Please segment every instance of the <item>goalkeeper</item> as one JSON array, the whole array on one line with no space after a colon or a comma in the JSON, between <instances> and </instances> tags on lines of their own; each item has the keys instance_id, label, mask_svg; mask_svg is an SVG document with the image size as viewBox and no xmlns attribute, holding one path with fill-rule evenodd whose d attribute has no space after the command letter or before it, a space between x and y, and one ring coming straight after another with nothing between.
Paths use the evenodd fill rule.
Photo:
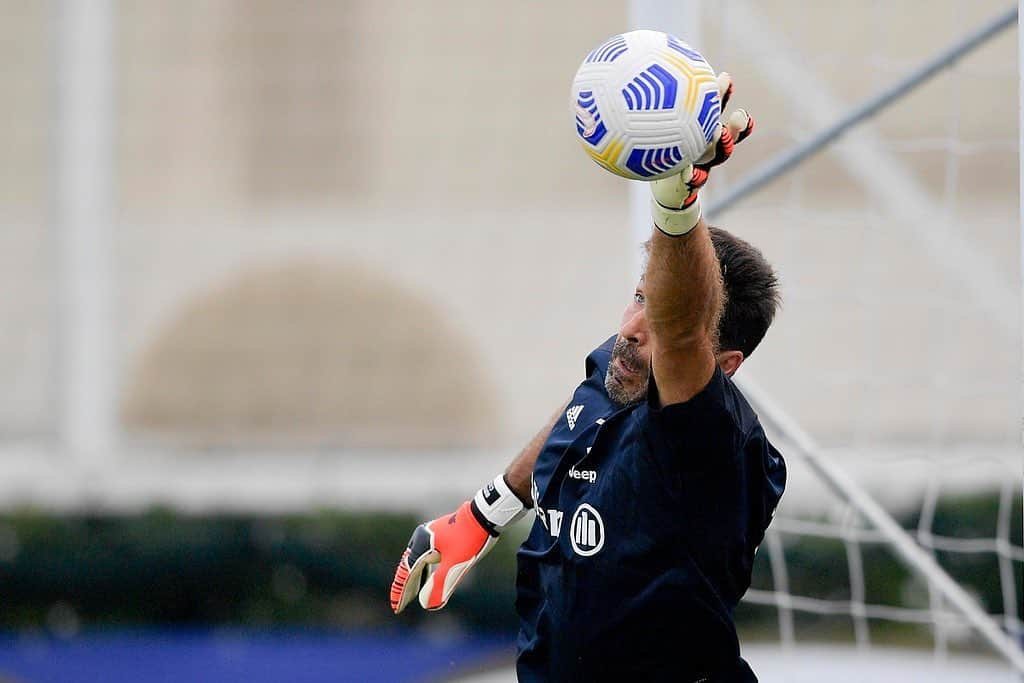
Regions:
<instances>
[{"instance_id":1,"label":"goalkeeper","mask_svg":"<svg viewBox=\"0 0 1024 683\"><path fill-rule=\"evenodd\" d=\"M619 332L586 358L586 379L505 472L453 513L417 527L400 561L391 590L392 610L400 613L417 594L424 609L443 608L461 578L492 546L501 531L532 507L537 517L518 554L516 609L520 619L517 671L520 681L756 681L741 655L731 613L749 586L753 558L783 492L786 471L782 457L767 440L754 412L729 378L763 338L779 304L775 274L756 249L724 231L709 228L701 218L698 197L710 168L725 161L753 128L753 120L740 109L723 124L705 155L678 177L652 182L654 230L649 244L645 274L623 316ZM733 87L724 73L718 78L723 110Z\"/></svg>"}]
</instances>

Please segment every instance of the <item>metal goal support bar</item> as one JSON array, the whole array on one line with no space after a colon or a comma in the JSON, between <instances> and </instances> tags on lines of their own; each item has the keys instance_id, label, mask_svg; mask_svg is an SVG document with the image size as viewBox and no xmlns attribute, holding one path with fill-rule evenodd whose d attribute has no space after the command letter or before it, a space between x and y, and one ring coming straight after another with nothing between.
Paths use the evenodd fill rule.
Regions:
<instances>
[{"instance_id":1,"label":"metal goal support bar","mask_svg":"<svg viewBox=\"0 0 1024 683\"><path fill-rule=\"evenodd\" d=\"M1017 23L1018 9L1013 7L967 35L960 40L935 55L905 77L886 88L804 142L770 160L739 181L720 198L705 205L704 212L708 218L716 217L745 197L797 167L803 160L825 149L826 145L838 138L850 129L914 90L940 71L948 67L1002 31Z\"/></svg>"},{"instance_id":2,"label":"metal goal support bar","mask_svg":"<svg viewBox=\"0 0 1024 683\"><path fill-rule=\"evenodd\" d=\"M1024 675L1024 653L1010 636L1004 633L972 597L943 570L931 555L918 546L911 536L865 491L841 469L822 455L815 441L768 393L747 377L737 377L736 381L743 393L755 408L761 420L781 434L818 476L844 500L848 502L891 542L901 560L913 571L922 575L935 590L957 611L1001 654L1020 672Z\"/></svg>"}]
</instances>

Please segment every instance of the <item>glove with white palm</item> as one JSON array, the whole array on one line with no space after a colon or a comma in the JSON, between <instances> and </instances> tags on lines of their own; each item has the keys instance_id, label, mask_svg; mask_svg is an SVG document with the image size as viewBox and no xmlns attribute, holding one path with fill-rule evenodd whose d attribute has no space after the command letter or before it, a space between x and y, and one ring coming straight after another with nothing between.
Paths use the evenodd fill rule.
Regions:
<instances>
[{"instance_id":1,"label":"glove with white palm","mask_svg":"<svg viewBox=\"0 0 1024 683\"><path fill-rule=\"evenodd\" d=\"M504 477L499 476L453 513L419 525L414 531L408 545L399 562L390 591L391 608L396 614L402 611L418 593L421 606L429 611L444 608L462 577L495 545L502 530L516 521L526 512L525 506L510 488Z\"/></svg>"},{"instance_id":2,"label":"glove with white palm","mask_svg":"<svg viewBox=\"0 0 1024 683\"><path fill-rule=\"evenodd\" d=\"M701 217L698 192L708 180L710 169L723 163L731 156L735 145L750 135L754 128L754 120L744 109L738 109L731 114L719 128L704 154L680 173L671 177L651 182L652 200L652 213L655 224L663 233L672 236L684 235L697 225ZM722 111L724 112L733 91L733 83L730 75L724 72L717 77Z\"/></svg>"}]
</instances>

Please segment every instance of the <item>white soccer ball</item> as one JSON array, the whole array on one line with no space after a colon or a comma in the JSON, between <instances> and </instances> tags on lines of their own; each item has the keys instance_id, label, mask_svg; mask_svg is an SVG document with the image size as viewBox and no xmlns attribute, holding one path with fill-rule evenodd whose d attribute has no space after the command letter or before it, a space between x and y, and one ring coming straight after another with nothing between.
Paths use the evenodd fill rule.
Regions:
<instances>
[{"instance_id":1,"label":"white soccer ball","mask_svg":"<svg viewBox=\"0 0 1024 683\"><path fill-rule=\"evenodd\" d=\"M638 30L611 37L588 54L574 77L571 95L578 141L591 158L605 169L625 178L650 181L670 176L701 156L713 138L719 123L721 108L715 72L701 54L674 36L659 31Z\"/></svg>"}]
</instances>

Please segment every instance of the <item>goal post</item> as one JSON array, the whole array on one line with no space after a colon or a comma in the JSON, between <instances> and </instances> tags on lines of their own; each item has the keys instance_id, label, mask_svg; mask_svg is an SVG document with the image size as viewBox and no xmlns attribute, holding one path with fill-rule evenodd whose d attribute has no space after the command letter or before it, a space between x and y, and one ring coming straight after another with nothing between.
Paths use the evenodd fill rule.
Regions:
<instances>
[{"instance_id":1,"label":"goal post","mask_svg":"<svg viewBox=\"0 0 1024 683\"><path fill-rule=\"evenodd\" d=\"M114 157L113 8L109 0L64 0L55 4L57 30L54 65L54 154L53 211L59 287L58 309L59 327L55 366L60 369L59 433L62 446L78 468L91 469L104 466L116 447L116 394L113 261L114 247Z\"/></svg>"}]
</instances>

